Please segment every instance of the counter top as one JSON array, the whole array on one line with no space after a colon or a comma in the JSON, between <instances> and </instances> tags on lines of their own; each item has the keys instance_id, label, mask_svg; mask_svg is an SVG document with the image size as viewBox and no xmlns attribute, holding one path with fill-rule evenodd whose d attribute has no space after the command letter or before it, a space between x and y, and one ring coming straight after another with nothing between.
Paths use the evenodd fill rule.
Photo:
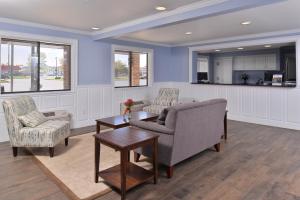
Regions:
<instances>
[{"instance_id":1,"label":"counter top","mask_svg":"<svg viewBox=\"0 0 300 200\"><path fill-rule=\"evenodd\" d=\"M296 83L295 85L291 84L274 85L268 84L250 84L252 83L246 84L238 84L240 83L235 84L231 84L219 83L203 83L193 82L190 84L201 85L216 85L233 86L244 86L261 87L266 87L283 88L294 88L296 87Z\"/></svg>"}]
</instances>

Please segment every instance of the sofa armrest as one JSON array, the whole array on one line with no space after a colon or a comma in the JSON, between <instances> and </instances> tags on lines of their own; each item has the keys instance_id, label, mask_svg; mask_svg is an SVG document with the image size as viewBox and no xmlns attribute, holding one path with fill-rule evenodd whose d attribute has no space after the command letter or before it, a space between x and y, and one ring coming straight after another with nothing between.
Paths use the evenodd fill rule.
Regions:
<instances>
[{"instance_id":1,"label":"sofa armrest","mask_svg":"<svg viewBox=\"0 0 300 200\"><path fill-rule=\"evenodd\" d=\"M131 120L130 125L138 127L144 129L165 134L172 135L174 134L174 130L170 129L165 126L159 124L155 122L136 121L132 121Z\"/></svg>"}]
</instances>

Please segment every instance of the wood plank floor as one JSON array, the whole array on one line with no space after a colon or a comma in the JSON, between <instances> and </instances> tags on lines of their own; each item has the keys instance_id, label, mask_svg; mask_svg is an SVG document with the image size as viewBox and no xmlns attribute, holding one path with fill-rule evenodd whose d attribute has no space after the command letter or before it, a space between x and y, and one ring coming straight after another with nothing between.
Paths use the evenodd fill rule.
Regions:
<instances>
[{"instance_id":1,"label":"wood plank floor","mask_svg":"<svg viewBox=\"0 0 300 200\"><path fill-rule=\"evenodd\" d=\"M222 142L221 153L216 153L213 149L207 150L175 167L174 176L172 179L167 179L164 174L161 167L161 174L158 185L147 183L130 191L127 196L128 200L147 199L176 200L180 199L231 200L300 200L300 131L291 130L231 121L228 122L228 132L229 138L228 142ZM30 155L26 155L26 151L20 151L20 156L13 159L11 149L8 143L2 143L0 146L0 199L7 200L60 200L69 199L50 178L48 178L36 164ZM117 192L112 192L98 199L99 200L110 200L121 199Z\"/></svg>"}]
</instances>

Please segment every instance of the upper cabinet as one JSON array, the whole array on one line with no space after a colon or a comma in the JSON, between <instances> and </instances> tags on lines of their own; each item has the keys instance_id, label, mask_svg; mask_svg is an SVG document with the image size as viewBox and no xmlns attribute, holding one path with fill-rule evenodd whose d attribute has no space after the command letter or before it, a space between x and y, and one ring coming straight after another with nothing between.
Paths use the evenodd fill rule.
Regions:
<instances>
[{"instance_id":1,"label":"upper cabinet","mask_svg":"<svg viewBox=\"0 0 300 200\"><path fill-rule=\"evenodd\" d=\"M234 70L279 70L277 67L276 54L267 54L263 55L256 55L242 56L238 56L234 57L233 71Z\"/></svg>"}]
</instances>

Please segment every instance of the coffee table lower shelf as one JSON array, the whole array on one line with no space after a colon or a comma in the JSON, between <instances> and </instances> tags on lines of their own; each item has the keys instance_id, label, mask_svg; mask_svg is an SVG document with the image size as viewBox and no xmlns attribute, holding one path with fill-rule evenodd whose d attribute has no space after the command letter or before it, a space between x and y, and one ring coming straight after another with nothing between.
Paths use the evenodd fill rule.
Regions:
<instances>
[{"instance_id":1,"label":"coffee table lower shelf","mask_svg":"<svg viewBox=\"0 0 300 200\"><path fill-rule=\"evenodd\" d=\"M130 190L136 186L141 184L151 179L153 179L154 176L152 171L148 170L145 169L141 167L130 162L127 164L126 179L126 191ZM99 177L103 178L104 181L110 185L120 190L121 190L121 165L117 165L115 166L99 172Z\"/></svg>"}]
</instances>

